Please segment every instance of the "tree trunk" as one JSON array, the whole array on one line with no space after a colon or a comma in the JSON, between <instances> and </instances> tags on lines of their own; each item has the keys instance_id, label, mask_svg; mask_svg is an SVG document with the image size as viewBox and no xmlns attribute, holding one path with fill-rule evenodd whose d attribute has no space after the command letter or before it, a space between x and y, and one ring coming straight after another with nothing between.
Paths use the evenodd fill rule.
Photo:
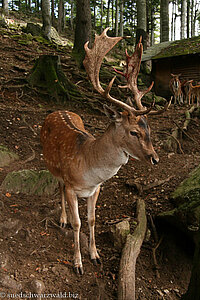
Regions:
<instances>
[{"instance_id":1,"label":"tree trunk","mask_svg":"<svg viewBox=\"0 0 200 300\"><path fill-rule=\"evenodd\" d=\"M60 34L64 31L65 23L65 17L64 2L63 0L59 0L58 13L58 33Z\"/></svg>"},{"instance_id":2,"label":"tree trunk","mask_svg":"<svg viewBox=\"0 0 200 300\"><path fill-rule=\"evenodd\" d=\"M190 23L191 32L191 37L194 36L194 26L193 25L194 21L193 17L194 19L194 0L191 0L191 7L190 5L191 13L191 20L190 18L191 24Z\"/></svg>"},{"instance_id":3,"label":"tree trunk","mask_svg":"<svg viewBox=\"0 0 200 300\"><path fill-rule=\"evenodd\" d=\"M109 27L110 23L110 4L111 0L108 0L107 7L107 12L106 23L106 27Z\"/></svg>"},{"instance_id":4,"label":"tree trunk","mask_svg":"<svg viewBox=\"0 0 200 300\"><path fill-rule=\"evenodd\" d=\"M31 11L31 0L28 0L28 11L32 12Z\"/></svg>"},{"instance_id":5,"label":"tree trunk","mask_svg":"<svg viewBox=\"0 0 200 300\"><path fill-rule=\"evenodd\" d=\"M185 37L186 20L186 0L182 0L181 5L181 39L184 39Z\"/></svg>"},{"instance_id":6,"label":"tree trunk","mask_svg":"<svg viewBox=\"0 0 200 300\"><path fill-rule=\"evenodd\" d=\"M76 94L79 98L81 96L76 87L71 83L67 79L62 71L59 60L59 56L47 55L43 55L38 58L32 71L28 78L28 81L31 86L35 86L46 90L48 93L50 95L58 101L58 102L68 100L70 99L72 94Z\"/></svg>"},{"instance_id":7,"label":"tree trunk","mask_svg":"<svg viewBox=\"0 0 200 300\"><path fill-rule=\"evenodd\" d=\"M122 255L120 263L119 277L118 296L118 300L135 300L135 271L136 261L138 256L140 252L140 249L144 239L146 231L146 227L147 223L145 209L145 202L142 200L138 200L137 205L137 213L138 225L134 231L133 235L129 234L122 252Z\"/></svg>"},{"instance_id":8,"label":"tree trunk","mask_svg":"<svg viewBox=\"0 0 200 300\"><path fill-rule=\"evenodd\" d=\"M119 1L117 0L115 0L115 36L118 36L118 22L119 8Z\"/></svg>"},{"instance_id":9,"label":"tree trunk","mask_svg":"<svg viewBox=\"0 0 200 300\"><path fill-rule=\"evenodd\" d=\"M42 30L43 28L43 33L46 39L47 38L50 42L51 40L51 23L50 6L50 0L42 0L42 14L43 26Z\"/></svg>"},{"instance_id":10,"label":"tree trunk","mask_svg":"<svg viewBox=\"0 0 200 300\"><path fill-rule=\"evenodd\" d=\"M197 0L195 2L193 13L193 17L192 30L193 36L195 36L195 34L196 22L199 17L199 9L198 9L199 7L199 3L197 3Z\"/></svg>"},{"instance_id":11,"label":"tree trunk","mask_svg":"<svg viewBox=\"0 0 200 300\"><path fill-rule=\"evenodd\" d=\"M160 7L160 42L169 41L169 0L161 0Z\"/></svg>"},{"instance_id":12,"label":"tree trunk","mask_svg":"<svg viewBox=\"0 0 200 300\"><path fill-rule=\"evenodd\" d=\"M3 11L4 15L8 15L9 11L8 8L8 0L3 0Z\"/></svg>"},{"instance_id":13,"label":"tree trunk","mask_svg":"<svg viewBox=\"0 0 200 300\"><path fill-rule=\"evenodd\" d=\"M138 0L136 1L137 9L137 22L136 39L136 44L138 44L140 37L141 35L142 37L142 41L144 49L145 51L147 48L147 26L146 9L146 0Z\"/></svg>"},{"instance_id":14,"label":"tree trunk","mask_svg":"<svg viewBox=\"0 0 200 300\"><path fill-rule=\"evenodd\" d=\"M112 1L112 29L114 29L114 0L110 0Z\"/></svg>"},{"instance_id":15,"label":"tree trunk","mask_svg":"<svg viewBox=\"0 0 200 300\"><path fill-rule=\"evenodd\" d=\"M73 54L80 66L82 67L83 65L82 63L85 55L84 44L88 41L92 42L91 41L91 18L90 1L88 0L77 0L76 5L76 19L75 38L74 43Z\"/></svg>"},{"instance_id":16,"label":"tree trunk","mask_svg":"<svg viewBox=\"0 0 200 300\"><path fill-rule=\"evenodd\" d=\"M124 2L125 1L121 0L120 5L120 34L118 35L123 36L123 14L124 6Z\"/></svg>"},{"instance_id":17,"label":"tree trunk","mask_svg":"<svg viewBox=\"0 0 200 300\"><path fill-rule=\"evenodd\" d=\"M103 0L101 0L101 21L100 19L101 32L103 31Z\"/></svg>"},{"instance_id":18,"label":"tree trunk","mask_svg":"<svg viewBox=\"0 0 200 300\"><path fill-rule=\"evenodd\" d=\"M74 16L74 0L70 0L71 7L70 14L70 24L72 30L74 26L74 20L73 22ZM65 21L64 23L64 28L65 26ZM64 16L65 18L65 14L64 12Z\"/></svg>"},{"instance_id":19,"label":"tree trunk","mask_svg":"<svg viewBox=\"0 0 200 300\"><path fill-rule=\"evenodd\" d=\"M55 8L54 10L55 4L54 0L51 0L51 20L52 26L56 27L55 20Z\"/></svg>"},{"instance_id":20,"label":"tree trunk","mask_svg":"<svg viewBox=\"0 0 200 300\"><path fill-rule=\"evenodd\" d=\"M154 34L155 26L155 20L154 22L155 18L155 15L154 8L152 4L152 1L151 4L149 11L150 9L150 29L151 41L151 45L154 45L155 41L155 32Z\"/></svg>"},{"instance_id":21,"label":"tree trunk","mask_svg":"<svg viewBox=\"0 0 200 300\"><path fill-rule=\"evenodd\" d=\"M93 27L95 31L96 27L96 0L94 0L93 4L94 2L93 7L94 14L93 19Z\"/></svg>"},{"instance_id":22,"label":"tree trunk","mask_svg":"<svg viewBox=\"0 0 200 300\"><path fill-rule=\"evenodd\" d=\"M190 0L187 0L187 38L191 37L190 36Z\"/></svg>"}]
</instances>

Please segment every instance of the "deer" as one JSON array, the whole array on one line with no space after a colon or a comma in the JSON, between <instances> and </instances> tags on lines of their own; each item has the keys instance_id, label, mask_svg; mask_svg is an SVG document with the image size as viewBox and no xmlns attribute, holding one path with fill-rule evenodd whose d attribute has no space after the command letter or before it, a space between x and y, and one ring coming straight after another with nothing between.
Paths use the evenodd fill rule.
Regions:
<instances>
[{"instance_id":1,"label":"deer","mask_svg":"<svg viewBox=\"0 0 200 300\"><path fill-rule=\"evenodd\" d=\"M60 221L61 227L65 227L67 223L67 217L65 204L67 201L69 213L69 220L72 226L74 234L74 254L73 258L74 266L74 270L77 275L83 275L83 268L80 247L79 236L81 224L78 209L78 198L87 198L87 215L90 235L89 248L90 257L94 265L101 264L100 257L96 247L95 238L95 207L100 191L101 185L116 174L120 168L128 162L129 157L133 158L152 165L156 165L159 161L159 157L152 144L150 134L150 129L147 119L147 114L155 114L162 112L153 110L153 104L147 108L141 104L141 100L144 95L152 89L153 82L150 87L143 91L139 91L137 87L137 78L140 67L143 48L140 40L132 56L127 55L127 59L126 71L124 75L127 81L126 88L129 88L132 93L136 104L136 109L132 103L128 104L110 95L110 91L116 76L115 75L104 90L100 82L99 73L104 56L124 37L110 37L106 34L109 28L106 28L101 35L96 35L92 49L88 48L88 41L85 45L85 58L83 62L87 74L94 88L111 106L104 104L105 113L111 121L102 136L96 138L87 131L80 116L73 112L65 110L53 112L47 116L41 130L41 142L43 149L43 156L47 167L52 174L58 179L60 188L61 198L61 212ZM170 104L163 109L166 110Z\"/></svg>"},{"instance_id":2,"label":"deer","mask_svg":"<svg viewBox=\"0 0 200 300\"><path fill-rule=\"evenodd\" d=\"M182 75L180 74L176 75L171 73L172 78L171 79L169 83L169 86L172 93L174 97L174 104L177 104L178 101L179 106L182 102L183 104L183 95L182 91L181 84L179 77Z\"/></svg>"},{"instance_id":3,"label":"deer","mask_svg":"<svg viewBox=\"0 0 200 300\"><path fill-rule=\"evenodd\" d=\"M188 99L188 104L190 105L192 101L192 105L194 102L196 96L197 99L197 106L199 106L200 102L200 85L193 86L192 84L193 80L190 80L186 83L189 83Z\"/></svg>"}]
</instances>

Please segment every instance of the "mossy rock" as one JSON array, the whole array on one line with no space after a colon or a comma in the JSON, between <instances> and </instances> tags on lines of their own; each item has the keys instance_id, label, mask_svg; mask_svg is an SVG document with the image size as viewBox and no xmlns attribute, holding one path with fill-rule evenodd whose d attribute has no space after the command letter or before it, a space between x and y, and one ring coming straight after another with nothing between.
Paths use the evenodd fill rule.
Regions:
<instances>
[{"instance_id":1,"label":"mossy rock","mask_svg":"<svg viewBox=\"0 0 200 300\"><path fill-rule=\"evenodd\" d=\"M3 192L15 193L20 193L30 195L50 195L54 194L56 190L58 187L58 183L55 177L53 177L49 171L45 170L36 171L34 170L29 170L25 169L25 170L16 171L8 173L1 186L1 188Z\"/></svg>"},{"instance_id":2,"label":"mossy rock","mask_svg":"<svg viewBox=\"0 0 200 300\"><path fill-rule=\"evenodd\" d=\"M194 170L194 171L190 173L189 177L182 182L176 190L172 193L172 198L176 201L177 205L180 200L182 204L184 201L185 203L184 199L188 201L188 199L195 200L199 199L200 201L200 165L199 167Z\"/></svg>"},{"instance_id":3,"label":"mossy rock","mask_svg":"<svg viewBox=\"0 0 200 300\"><path fill-rule=\"evenodd\" d=\"M35 40L39 43L47 45L48 45L52 44L42 36L34 36L34 40Z\"/></svg>"},{"instance_id":4,"label":"mossy rock","mask_svg":"<svg viewBox=\"0 0 200 300\"><path fill-rule=\"evenodd\" d=\"M160 96L155 95L154 93L150 91L150 92L147 93L144 97L146 101L146 102L151 103L152 103L153 99L155 99L155 105L159 105L164 106L166 103L166 99Z\"/></svg>"},{"instance_id":5,"label":"mossy rock","mask_svg":"<svg viewBox=\"0 0 200 300\"><path fill-rule=\"evenodd\" d=\"M2 145L0 145L0 167L4 167L9 165L10 163L14 162L14 161L19 159L19 156L15 153L9 150L6 146Z\"/></svg>"},{"instance_id":6,"label":"mossy rock","mask_svg":"<svg viewBox=\"0 0 200 300\"><path fill-rule=\"evenodd\" d=\"M158 217L165 221L170 223L182 230L187 232L195 232L199 230L200 226L200 166L190 173L189 177L182 182L176 190L172 193L171 197L173 201L176 208L170 211L165 212L158 215Z\"/></svg>"},{"instance_id":7,"label":"mossy rock","mask_svg":"<svg viewBox=\"0 0 200 300\"><path fill-rule=\"evenodd\" d=\"M8 28L8 26L3 16L2 18L0 15L0 27L4 28Z\"/></svg>"},{"instance_id":8,"label":"mossy rock","mask_svg":"<svg viewBox=\"0 0 200 300\"><path fill-rule=\"evenodd\" d=\"M23 28L24 32L29 33L33 36L40 36L42 33L42 26L39 24L31 23L27 23L27 25L24 29Z\"/></svg>"},{"instance_id":9,"label":"mossy rock","mask_svg":"<svg viewBox=\"0 0 200 300\"><path fill-rule=\"evenodd\" d=\"M24 32L28 33L35 37L35 40L38 42L45 44L51 45L51 43L45 39L44 34L43 36L42 24L28 23L27 22L27 26L24 30ZM51 34L50 32L51 39L54 43L61 46L65 46L69 44L70 44L71 47L71 42L70 42L66 39L67 40L62 40L56 29L52 26L51 27Z\"/></svg>"}]
</instances>

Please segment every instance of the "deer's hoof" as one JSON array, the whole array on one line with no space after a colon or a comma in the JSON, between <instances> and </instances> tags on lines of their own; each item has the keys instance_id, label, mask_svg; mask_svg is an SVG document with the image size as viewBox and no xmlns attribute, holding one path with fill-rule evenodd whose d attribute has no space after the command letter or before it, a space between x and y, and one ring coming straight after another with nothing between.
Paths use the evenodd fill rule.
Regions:
<instances>
[{"instance_id":1,"label":"deer's hoof","mask_svg":"<svg viewBox=\"0 0 200 300\"><path fill-rule=\"evenodd\" d=\"M67 217L66 216L62 216L61 214L60 221L60 226L61 228L65 228L67 224Z\"/></svg>"},{"instance_id":2,"label":"deer's hoof","mask_svg":"<svg viewBox=\"0 0 200 300\"><path fill-rule=\"evenodd\" d=\"M84 271L83 273L83 267L81 266L74 266L74 271L76 274L77 275L83 275Z\"/></svg>"},{"instance_id":3,"label":"deer's hoof","mask_svg":"<svg viewBox=\"0 0 200 300\"><path fill-rule=\"evenodd\" d=\"M91 260L94 265L97 266L99 264L100 265L101 264L101 260L98 258L94 259Z\"/></svg>"}]
</instances>

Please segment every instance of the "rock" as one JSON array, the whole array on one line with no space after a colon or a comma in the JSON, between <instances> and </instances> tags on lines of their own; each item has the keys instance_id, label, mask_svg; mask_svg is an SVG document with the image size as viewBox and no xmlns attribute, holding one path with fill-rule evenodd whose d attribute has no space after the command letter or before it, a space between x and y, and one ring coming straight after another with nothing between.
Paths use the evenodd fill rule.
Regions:
<instances>
[{"instance_id":1,"label":"rock","mask_svg":"<svg viewBox=\"0 0 200 300\"><path fill-rule=\"evenodd\" d=\"M27 33L29 33L36 37L39 42L45 42L43 38L42 24L28 23L25 29L23 30ZM63 46L65 46L70 43L69 40L65 39L65 40L61 38L56 29L52 26L51 27L51 31L50 36L52 41L57 44ZM40 37L39 41L38 38L38 37Z\"/></svg>"},{"instance_id":2,"label":"rock","mask_svg":"<svg viewBox=\"0 0 200 300\"><path fill-rule=\"evenodd\" d=\"M160 96L154 95L155 99L155 103L159 105L165 105L167 101L165 98Z\"/></svg>"},{"instance_id":3,"label":"rock","mask_svg":"<svg viewBox=\"0 0 200 300\"><path fill-rule=\"evenodd\" d=\"M154 98L155 100L155 104L158 105L162 105L162 106L166 104L167 100L164 98L160 96L155 95L153 92L148 92L145 96L145 100L149 103L151 103Z\"/></svg>"},{"instance_id":4,"label":"rock","mask_svg":"<svg viewBox=\"0 0 200 300\"><path fill-rule=\"evenodd\" d=\"M8 28L8 26L3 16L2 18L0 15L0 27L4 28Z\"/></svg>"},{"instance_id":5,"label":"rock","mask_svg":"<svg viewBox=\"0 0 200 300\"><path fill-rule=\"evenodd\" d=\"M42 28L40 24L31 23L27 23L27 25L25 29L23 30L27 33L29 33L33 35L34 36L38 36L42 34Z\"/></svg>"},{"instance_id":6,"label":"rock","mask_svg":"<svg viewBox=\"0 0 200 300\"><path fill-rule=\"evenodd\" d=\"M194 201L199 199L200 195L200 165L199 167L194 170L194 171L190 173L188 178L184 180L172 194L172 198L176 201L176 205L181 204L190 199L190 201Z\"/></svg>"},{"instance_id":7,"label":"rock","mask_svg":"<svg viewBox=\"0 0 200 300\"><path fill-rule=\"evenodd\" d=\"M3 251L0 251L0 268L8 268L9 264L9 255Z\"/></svg>"},{"instance_id":8,"label":"rock","mask_svg":"<svg viewBox=\"0 0 200 300\"><path fill-rule=\"evenodd\" d=\"M21 193L29 195L42 195L47 194L45 195L50 195L54 194L56 189L58 188L58 184L57 180L53 177L49 171L45 170L38 171L32 170L19 170L21 171L16 171L8 173L1 186L1 188L3 192L15 193Z\"/></svg>"},{"instance_id":9,"label":"rock","mask_svg":"<svg viewBox=\"0 0 200 300\"><path fill-rule=\"evenodd\" d=\"M194 170L189 175L178 187L171 195L170 199L171 198L175 207L173 210L163 212L158 214L156 218L157 218L158 222L160 221L168 223L182 231L191 237L195 243L196 236L194 233L199 233L200 209L200 164L199 167Z\"/></svg>"},{"instance_id":10,"label":"rock","mask_svg":"<svg viewBox=\"0 0 200 300\"><path fill-rule=\"evenodd\" d=\"M59 265L54 265L56 266L52 267L52 271L57 277L61 277L63 278L67 277L70 278L71 276L71 272L69 268L68 269L67 264L65 265L57 264ZM74 264L70 263L69 264L71 267L72 270L73 265Z\"/></svg>"},{"instance_id":11,"label":"rock","mask_svg":"<svg viewBox=\"0 0 200 300\"><path fill-rule=\"evenodd\" d=\"M114 241L114 245L117 249L122 250L124 244L125 244L127 236L130 232L130 225L128 221L126 220L123 221L118 223L111 226L111 233L113 237Z\"/></svg>"},{"instance_id":12,"label":"rock","mask_svg":"<svg viewBox=\"0 0 200 300\"><path fill-rule=\"evenodd\" d=\"M2 286L2 287L10 289L13 292L11 293L15 292L19 292L22 288L22 284L19 282L18 282L10 277L9 275L5 274L1 274L0 279L0 286Z\"/></svg>"},{"instance_id":13,"label":"rock","mask_svg":"<svg viewBox=\"0 0 200 300\"><path fill-rule=\"evenodd\" d=\"M30 283L31 289L31 291L34 293L38 294L42 294L45 290L45 283L44 285L43 281L36 279L35 279Z\"/></svg>"},{"instance_id":14,"label":"rock","mask_svg":"<svg viewBox=\"0 0 200 300\"><path fill-rule=\"evenodd\" d=\"M19 159L18 155L13 152L9 151L9 149L3 145L0 145L0 167L4 167L9 165L10 163L14 162L14 161Z\"/></svg>"},{"instance_id":15,"label":"rock","mask_svg":"<svg viewBox=\"0 0 200 300\"><path fill-rule=\"evenodd\" d=\"M9 218L6 222L2 223L0 223L0 235L4 237L5 238L9 237L13 237L13 236L17 235L22 228L22 224L20 220L16 219L13 219Z\"/></svg>"}]
</instances>

